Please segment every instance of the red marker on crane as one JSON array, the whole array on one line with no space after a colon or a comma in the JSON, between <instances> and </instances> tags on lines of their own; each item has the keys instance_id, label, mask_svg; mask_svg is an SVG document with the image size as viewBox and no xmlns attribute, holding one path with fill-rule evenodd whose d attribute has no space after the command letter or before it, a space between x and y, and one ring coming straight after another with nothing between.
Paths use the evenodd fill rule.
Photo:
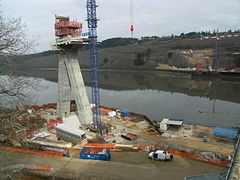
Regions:
<instances>
[{"instance_id":1,"label":"red marker on crane","mask_svg":"<svg viewBox=\"0 0 240 180\"><path fill-rule=\"evenodd\" d=\"M134 26L135 25L131 25L130 29L131 33L131 37L133 38Z\"/></svg>"},{"instance_id":2,"label":"red marker on crane","mask_svg":"<svg viewBox=\"0 0 240 180\"><path fill-rule=\"evenodd\" d=\"M130 25L131 23L130 28L131 36L133 39L133 34L135 29L134 28L134 24L133 26L134 22L133 8L133 0L130 0Z\"/></svg>"}]
</instances>

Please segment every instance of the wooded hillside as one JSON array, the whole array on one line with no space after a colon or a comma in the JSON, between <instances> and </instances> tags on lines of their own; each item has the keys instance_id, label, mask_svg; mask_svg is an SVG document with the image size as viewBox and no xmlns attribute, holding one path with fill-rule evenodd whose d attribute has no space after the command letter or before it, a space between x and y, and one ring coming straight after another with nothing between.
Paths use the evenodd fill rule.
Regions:
<instances>
[{"instance_id":1,"label":"wooded hillside","mask_svg":"<svg viewBox=\"0 0 240 180\"><path fill-rule=\"evenodd\" d=\"M106 69L147 68L166 68L174 66L180 68L196 67L196 63L202 63L204 68L207 65L207 60L214 61L216 49L215 49L216 39L200 40L201 34L205 35L214 35L214 33L204 32L198 33L192 32L186 34L182 33L178 36L160 37L155 36L149 37L142 37L141 39L121 38L114 38L103 41L99 46L99 54L100 68ZM219 67L225 69L231 69L240 67L240 37L233 37L229 38L223 38L218 41L218 56L217 56ZM56 52L50 51L15 58L14 63L21 63L19 67L31 69L34 68L53 68L57 67L57 57ZM89 68L89 57L88 46L79 51L79 61L82 68ZM231 32L231 34L239 34L237 31L235 32Z\"/></svg>"}]
</instances>

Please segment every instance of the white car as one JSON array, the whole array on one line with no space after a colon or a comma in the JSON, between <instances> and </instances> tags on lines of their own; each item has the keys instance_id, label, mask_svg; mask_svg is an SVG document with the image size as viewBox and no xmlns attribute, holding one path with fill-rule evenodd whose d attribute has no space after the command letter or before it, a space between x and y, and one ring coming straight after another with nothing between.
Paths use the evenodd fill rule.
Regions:
<instances>
[{"instance_id":1,"label":"white car","mask_svg":"<svg viewBox=\"0 0 240 180\"><path fill-rule=\"evenodd\" d=\"M157 160L166 161L171 160L173 159L173 155L167 152L168 151L160 150L156 150L158 151L153 151L149 153L148 157L152 160Z\"/></svg>"}]
</instances>

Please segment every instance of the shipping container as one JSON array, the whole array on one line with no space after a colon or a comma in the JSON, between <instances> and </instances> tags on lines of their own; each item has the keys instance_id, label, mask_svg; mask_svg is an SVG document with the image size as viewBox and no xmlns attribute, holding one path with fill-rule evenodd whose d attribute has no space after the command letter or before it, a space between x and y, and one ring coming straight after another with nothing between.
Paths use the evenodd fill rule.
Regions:
<instances>
[{"instance_id":1,"label":"shipping container","mask_svg":"<svg viewBox=\"0 0 240 180\"><path fill-rule=\"evenodd\" d=\"M85 137L85 132L79 129L70 127L64 124L60 124L56 126L56 131L57 137L61 139L66 141L71 142L74 144L75 144L82 141Z\"/></svg>"},{"instance_id":2,"label":"shipping container","mask_svg":"<svg viewBox=\"0 0 240 180\"><path fill-rule=\"evenodd\" d=\"M236 139L238 135L238 130L236 129L232 129L217 127L215 127L214 130L214 135L217 136L224 137L232 139Z\"/></svg>"},{"instance_id":3,"label":"shipping container","mask_svg":"<svg viewBox=\"0 0 240 180\"><path fill-rule=\"evenodd\" d=\"M110 161L111 158L110 151L108 148L87 148L85 147L80 153L80 159L97 160Z\"/></svg>"}]
</instances>

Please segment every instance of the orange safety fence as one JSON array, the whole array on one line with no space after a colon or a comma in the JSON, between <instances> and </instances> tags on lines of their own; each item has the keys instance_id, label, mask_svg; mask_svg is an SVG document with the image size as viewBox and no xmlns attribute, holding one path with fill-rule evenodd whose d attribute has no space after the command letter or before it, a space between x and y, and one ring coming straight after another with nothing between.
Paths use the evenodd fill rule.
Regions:
<instances>
[{"instance_id":1,"label":"orange safety fence","mask_svg":"<svg viewBox=\"0 0 240 180\"><path fill-rule=\"evenodd\" d=\"M118 108L114 108L105 106L100 106L101 109L104 109L108 111L116 111L117 109Z\"/></svg>"},{"instance_id":2,"label":"orange safety fence","mask_svg":"<svg viewBox=\"0 0 240 180\"><path fill-rule=\"evenodd\" d=\"M47 171L51 171L52 170L51 166L47 165L27 165L28 170L29 169L36 170Z\"/></svg>"},{"instance_id":3,"label":"orange safety fence","mask_svg":"<svg viewBox=\"0 0 240 180\"><path fill-rule=\"evenodd\" d=\"M48 103L50 104L45 104L41 106L29 106L27 107L37 111L39 110L51 108L56 108L57 104L58 103Z\"/></svg>"},{"instance_id":4,"label":"orange safety fence","mask_svg":"<svg viewBox=\"0 0 240 180\"><path fill-rule=\"evenodd\" d=\"M115 145L116 144L103 144L89 143L77 143L77 145L80 145L86 147L93 147L104 148L108 148L113 149Z\"/></svg>"},{"instance_id":5,"label":"orange safety fence","mask_svg":"<svg viewBox=\"0 0 240 180\"><path fill-rule=\"evenodd\" d=\"M105 148L109 148L111 152L112 151L117 151L119 152L124 150L120 149L117 149L115 148L116 144L105 144L89 143L78 143L76 144L84 147L90 147ZM143 150L145 150L149 147L146 145L136 145L132 147L138 147L136 148ZM68 148L71 149L83 149L81 148Z\"/></svg>"},{"instance_id":6,"label":"orange safety fence","mask_svg":"<svg viewBox=\"0 0 240 180\"><path fill-rule=\"evenodd\" d=\"M123 117L119 117L118 119L122 121L127 121L125 122L129 121L129 120Z\"/></svg>"},{"instance_id":7,"label":"orange safety fence","mask_svg":"<svg viewBox=\"0 0 240 180\"><path fill-rule=\"evenodd\" d=\"M78 150L82 150L84 148L76 147L67 147L66 149Z\"/></svg>"},{"instance_id":8,"label":"orange safety fence","mask_svg":"<svg viewBox=\"0 0 240 180\"><path fill-rule=\"evenodd\" d=\"M78 150L82 150L84 148L75 147L71 147L66 149ZM120 152L124 150L121 149L110 149L111 152ZM101 148L103 147L98 147ZM90 147L90 146L89 145L89 147Z\"/></svg>"},{"instance_id":9,"label":"orange safety fence","mask_svg":"<svg viewBox=\"0 0 240 180\"><path fill-rule=\"evenodd\" d=\"M104 148L108 148L112 150L110 151L123 151L120 149L115 149L115 145L117 144L105 144L89 143L78 143L76 144L81 146L88 147L93 147ZM135 145L132 147L137 147L138 149L145 150L148 148L148 145ZM79 148L73 148L76 149L81 149Z\"/></svg>"},{"instance_id":10,"label":"orange safety fence","mask_svg":"<svg viewBox=\"0 0 240 180\"><path fill-rule=\"evenodd\" d=\"M121 149L110 149L111 153L112 151L115 152L120 152L124 150Z\"/></svg>"},{"instance_id":11,"label":"orange safety fence","mask_svg":"<svg viewBox=\"0 0 240 180\"><path fill-rule=\"evenodd\" d=\"M136 147L141 150L146 150L148 147L148 145L134 145L134 147Z\"/></svg>"},{"instance_id":12,"label":"orange safety fence","mask_svg":"<svg viewBox=\"0 0 240 180\"><path fill-rule=\"evenodd\" d=\"M26 135L31 135L35 133L38 133L40 131L36 130L33 130L26 132Z\"/></svg>"},{"instance_id":13,"label":"orange safety fence","mask_svg":"<svg viewBox=\"0 0 240 180\"><path fill-rule=\"evenodd\" d=\"M13 164L15 165L5 166L6 167L2 168L2 172L3 171L9 172L9 171L13 172L17 170L27 169L30 170L34 170L47 171L51 171L52 169L50 165L44 165L28 164Z\"/></svg>"},{"instance_id":14,"label":"orange safety fence","mask_svg":"<svg viewBox=\"0 0 240 180\"><path fill-rule=\"evenodd\" d=\"M111 109L101 108L100 111L107 112L112 112L114 110Z\"/></svg>"},{"instance_id":15,"label":"orange safety fence","mask_svg":"<svg viewBox=\"0 0 240 180\"><path fill-rule=\"evenodd\" d=\"M61 158L65 156L62 154L57 153L53 152L46 151L32 150L20 148L12 147L4 146L0 146L0 149L9 150L7 151L12 151L20 153L31 154L41 155L46 156L57 157Z\"/></svg>"},{"instance_id":16,"label":"orange safety fence","mask_svg":"<svg viewBox=\"0 0 240 180\"><path fill-rule=\"evenodd\" d=\"M183 152L172 150L164 148L159 148L161 147L157 148L160 150L164 150L169 152L170 153L174 155L183 157L188 158L189 158L200 161L214 164L222 166L226 166L230 163L227 161L215 160L208 158L207 158L200 156L195 155Z\"/></svg>"}]
</instances>

